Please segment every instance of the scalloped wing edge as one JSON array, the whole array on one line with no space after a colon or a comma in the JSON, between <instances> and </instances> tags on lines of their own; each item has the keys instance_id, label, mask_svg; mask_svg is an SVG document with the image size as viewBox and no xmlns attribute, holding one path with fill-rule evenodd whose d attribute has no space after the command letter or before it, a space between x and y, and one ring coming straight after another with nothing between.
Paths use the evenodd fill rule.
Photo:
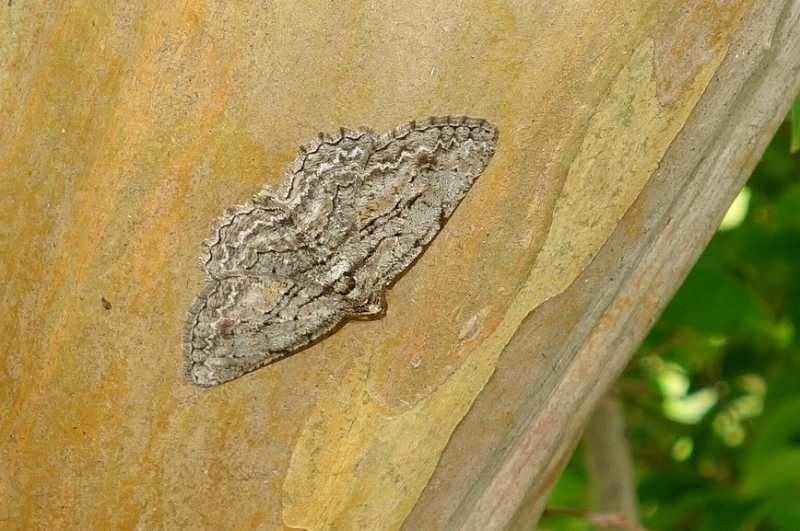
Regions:
<instances>
[{"instance_id":1,"label":"scalloped wing edge","mask_svg":"<svg viewBox=\"0 0 800 531\"><path fill-rule=\"evenodd\" d=\"M232 223L233 218L239 215L252 213L256 208L275 209L285 208L295 178L304 167L310 155L315 153L324 145L336 146L345 138L357 140L365 135L370 135L375 138L377 149L383 149L393 141L405 138L413 131L424 131L432 128L465 126L471 129L487 126L497 139L497 128L487 120L463 115L444 115L406 122L385 133L377 134L370 128L362 126L354 129L340 128L338 132L333 134L318 133L315 139L299 147L297 157L285 170L281 184L276 192L268 183L248 201L242 204L227 208L212 224L209 236L201 244L201 253L198 259L202 270L208 277L204 286L198 294L188 312L182 335L182 345L186 360L185 374L189 382L199 384L191 377L191 371L196 363L192 358L192 333L199 314L204 308L206 299L216 287L216 282L206 268L211 258L211 249L222 240L221 230ZM283 358L279 357L264 362L259 368ZM291 354L287 352L285 357Z\"/></svg>"}]
</instances>

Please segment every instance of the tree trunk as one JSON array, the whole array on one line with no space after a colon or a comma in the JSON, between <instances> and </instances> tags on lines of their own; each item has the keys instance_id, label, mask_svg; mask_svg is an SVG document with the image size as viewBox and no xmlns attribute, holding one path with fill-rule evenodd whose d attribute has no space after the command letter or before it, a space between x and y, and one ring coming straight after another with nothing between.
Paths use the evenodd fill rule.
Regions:
<instances>
[{"instance_id":1,"label":"tree trunk","mask_svg":"<svg viewBox=\"0 0 800 531\"><path fill-rule=\"evenodd\" d=\"M10 0L0 7L0 273L3 279L0 348L0 527L71 529L468 529L531 528L594 405L623 367L708 240L787 110L800 81L800 0L444 2L176 2L80 1L69 4ZM348 323L326 339L288 358L214 388L199 388L185 380L181 339L188 308L206 280L195 260L215 218L269 184L278 188L298 146L325 132L364 125L379 131L425 117L463 114L486 118L500 131L495 156L428 249L388 292L385 317Z\"/></svg>"}]
</instances>

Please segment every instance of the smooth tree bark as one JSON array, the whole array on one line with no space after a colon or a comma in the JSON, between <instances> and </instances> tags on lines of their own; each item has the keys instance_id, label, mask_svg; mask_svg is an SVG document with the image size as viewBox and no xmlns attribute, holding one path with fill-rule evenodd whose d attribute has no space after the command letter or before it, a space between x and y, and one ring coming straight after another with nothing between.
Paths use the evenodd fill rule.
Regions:
<instances>
[{"instance_id":1,"label":"smooth tree bark","mask_svg":"<svg viewBox=\"0 0 800 531\"><path fill-rule=\"evenodd\" d=\"M615 379L713 233L788 108L800 81L800 0L427 2L140 2L86 0L69 3L14 1L0 5L0 270L4 308L0 323L0 522L19 528L102 529L528 529L534 525L595 404ZM387 291L387 313L380 319L350 322L322 341L280 362L210 390L186 382L180 336L188 309L205 280L196 260L212 223L226 208L245 202L265 184L277 187L298 146L325 132L365 125L379 131L431 115L469 115L488 119L499 128L498 151L424 255Z\"/></svg>"}]
</instances>

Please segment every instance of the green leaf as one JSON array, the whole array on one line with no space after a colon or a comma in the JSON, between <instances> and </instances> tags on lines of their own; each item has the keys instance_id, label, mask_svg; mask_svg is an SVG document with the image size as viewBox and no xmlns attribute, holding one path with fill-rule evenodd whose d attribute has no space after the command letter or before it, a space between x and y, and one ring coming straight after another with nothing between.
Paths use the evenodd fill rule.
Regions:
<instances>
[{"instance_id":1,"label":"green leaf","mask_svg":"<svg viewBox=\"0 0 800 531\"><path fill-rule=\"evenodd\" d=\"M771 524L774 528L779 530L794 531L800 529L800 504L795 496L781 496L771 500L766 504L765 511L765 520Z\"/></svg>"},{"instance_id":2,"label":"green leaf","mask_svg":"<svg viewBox=\"0 0 800 531\"><path fill-rule=\"evenodd\" d=\"M782 231L796 231L800 230L800 184L795 184L786 188L786 190L779 198L774 207L774 222Z\"/></svg>"},{"instance_id":3,"label":"green leaf","mask_svg":"<svg viewBox=\"0 0 800 531\"><path fill-rule=\"evenodd\" d=\"M750 452L750 458L752 465L757 466L760 461L787 447L795 447L800 450L800 445L797 444L800 439L800 396L792 396L777 403L772 402L768 403L768 410L763 416Z\"/></svg>"},{"instance_id":4,"label":"green leaf","mask_svg":"<svg viewBox=\"0 0 800 531\"><path fill-rule=\"evenodd\" d=\"M733 335L744 333L752 333L760 330L764 324L770 320L769 310L758 297L733 276L711 268L696 267L690 274L665 312L663 319L670 323L687 326L699 332L708 334Z\"/></svg>"},{"instance_id":5,"label":"green leaf","mask_svg":"<svg viewBox=\"0 0 800 531\"><path fill-rule=\"evenodd\" d=\"M800 151L800 97L798 97L792 106L790 114L790 125L791 131L789 152L793 154Z\"/></svg>"},{"instance_id":6,"label":"green leaf","mask_svg":"<svg viewBox=\"0 0 800 531\"><path fill-rule=\"evenodd\" d=\"M740 487L743 495L752 497L781 492L787 489L800 489L800 447L797 443L800 438L800 397L793 397L776 404L770 404L759 426L749 453L747 464Z\"/></svg>"},{"instance_id":7,"label":"green leaf","mask_svg":"<svg viewBox=\"0 0 800 531\"><path fill-rule=\"evenodd\" d=\"M749 467L741 482L740 491L746 497L757 497L773 495L791 490L800 492L800 449L785 449L758 462L756 466Z\"/></svg>"}]
</instances>

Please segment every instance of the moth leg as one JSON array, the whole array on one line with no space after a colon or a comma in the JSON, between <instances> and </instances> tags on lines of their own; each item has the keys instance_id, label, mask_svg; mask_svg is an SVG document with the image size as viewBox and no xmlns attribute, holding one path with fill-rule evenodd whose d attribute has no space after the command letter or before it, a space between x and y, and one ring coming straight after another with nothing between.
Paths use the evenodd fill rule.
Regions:
<instances>
[{"instance_id":1,"label":"moth leg","mask_svg":"<svg viewBox=\"0 0 800 531\"><path fill-rule=\"evenodd\" d=\"M371 293L365 303L352 308L348 313L352 318L361 319L371 319L385 314L387 307L385 296L385 292L380 291Z\"/></svg>"}]
</instances>

